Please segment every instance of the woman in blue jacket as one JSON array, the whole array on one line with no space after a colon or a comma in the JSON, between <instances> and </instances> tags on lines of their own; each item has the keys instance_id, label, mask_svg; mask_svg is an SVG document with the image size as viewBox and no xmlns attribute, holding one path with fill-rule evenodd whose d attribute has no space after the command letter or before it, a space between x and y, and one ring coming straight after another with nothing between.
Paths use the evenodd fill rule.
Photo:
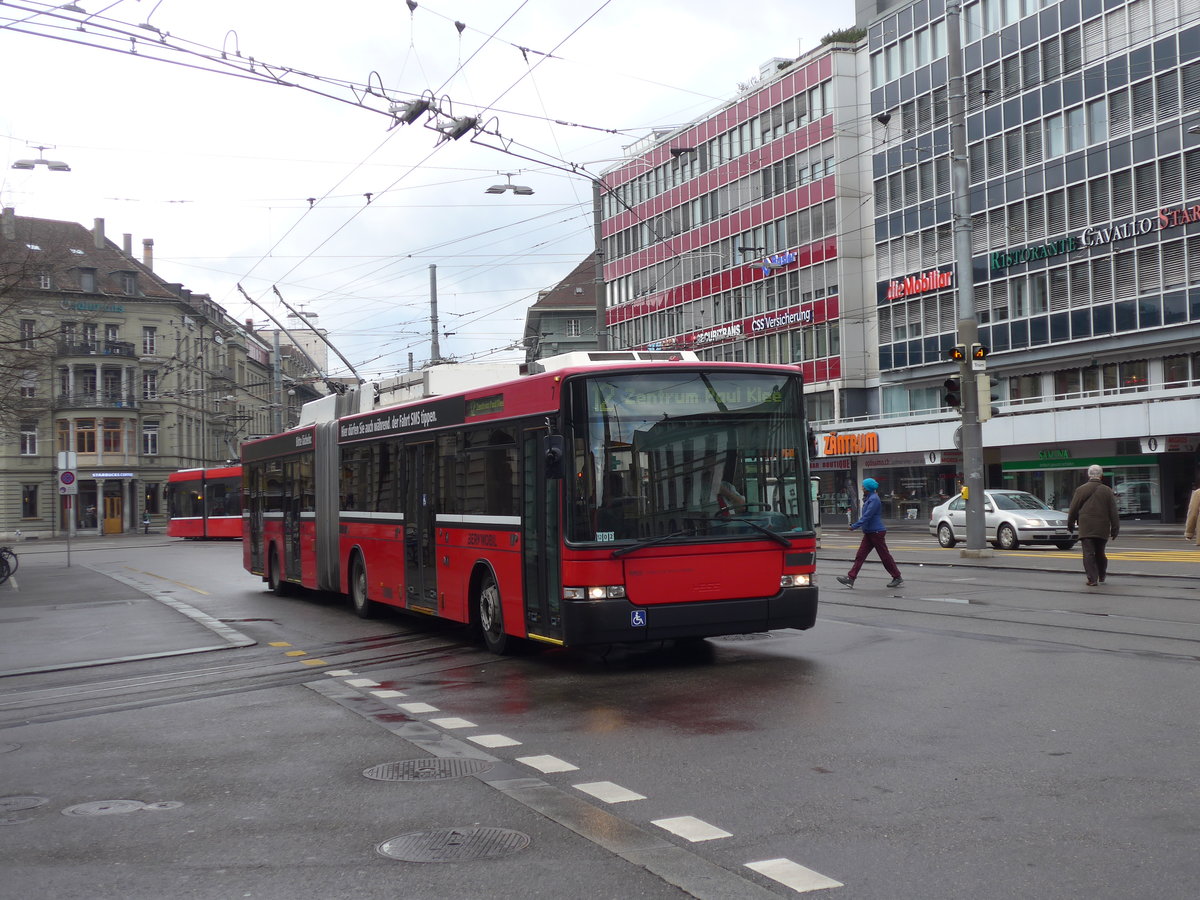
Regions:
<instances>
[{"instance_id":1,"label":"woman in blue jacket","mask_svg":"<svg viewBox=\"0 0 1200 900\"><path fill-rule=\"evenodd\" d=\"M863 535L861 543L851 568L846 576L838 576L837 581L849 587L853 587L856 577L872 549L876 551L883 565L892 578L886 587L895 588L904 584L899 569L886 544L886 529L882 521L881 510L882 504L877 492L879 485L874 478L866 478L862 483L864 491L864 501L860 518L849 526L851 530L862 528Z\"/></svg>"}]
</instances>

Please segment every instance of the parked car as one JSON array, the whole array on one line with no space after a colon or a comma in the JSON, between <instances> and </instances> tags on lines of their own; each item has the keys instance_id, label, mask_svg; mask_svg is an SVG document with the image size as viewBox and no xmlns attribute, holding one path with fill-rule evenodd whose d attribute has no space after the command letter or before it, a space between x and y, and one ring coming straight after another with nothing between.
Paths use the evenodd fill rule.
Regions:
<instances>
[{"instance_id":1,"label":"parked car","mask_svg":"<svg viewBox=\"0 0 1200 900\"><path fill-rule=\"evenodd\" d=\"M1064 550L1070 550L1079 538L1068 530L1066 513L1052 508L1033 494L1014 490L986 490L984 505L985 539L1000 549L1015 550L1022 544L1053 544ZM949 548L966 538L966 502L961 494L932 509L929 525L930 534L937 537L940 546Z\"/></svg>"}]
</instances>

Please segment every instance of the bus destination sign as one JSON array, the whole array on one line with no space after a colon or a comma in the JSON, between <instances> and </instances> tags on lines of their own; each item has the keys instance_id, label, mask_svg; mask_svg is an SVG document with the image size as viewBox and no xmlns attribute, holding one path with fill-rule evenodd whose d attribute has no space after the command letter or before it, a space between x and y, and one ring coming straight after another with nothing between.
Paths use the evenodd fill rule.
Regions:
<instances>
[{"instance_id":1,"label":"bus destination sign","mask_svg":"<svg viewBox=\"0 0 1200 900\"><path fill-rule=\"evenodd\" d=\"M464 397L459 396L439 399L409 407L386 410L339 421L338 432L338 441L343 444L402 434L425 431L464 423L466 410Z\"/></svg>"}]
</instances>

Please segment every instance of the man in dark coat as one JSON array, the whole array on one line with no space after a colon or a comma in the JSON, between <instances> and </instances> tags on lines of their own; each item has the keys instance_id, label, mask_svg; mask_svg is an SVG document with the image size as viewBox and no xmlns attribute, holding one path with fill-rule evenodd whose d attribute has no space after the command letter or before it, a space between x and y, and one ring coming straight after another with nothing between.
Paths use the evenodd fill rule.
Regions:
<instances>
[{"instance_id":1,"label":"man in dark coat","mask_svg":"<svg viewBox=\"0 0 1200 900\"><path fill-rule=\"evenodd\" d=\"M1100 465L1091 465L1088 470L1088 482L1076 489L1068 511L1067 528L1073 531L1078 526L1087 586L1094 586L1105 582L1107 570L1106 544L1109 539L1115 539L1118 535L1120 522L1117 503L1114 492L1102 482L1103 470Z\"/></svg>"}]
</instances>

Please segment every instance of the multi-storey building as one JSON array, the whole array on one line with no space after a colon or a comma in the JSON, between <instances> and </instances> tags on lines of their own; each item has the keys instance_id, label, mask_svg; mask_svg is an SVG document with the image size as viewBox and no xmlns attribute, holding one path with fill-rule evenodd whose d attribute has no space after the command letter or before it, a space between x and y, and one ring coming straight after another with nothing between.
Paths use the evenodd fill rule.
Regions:
<instances>
[{"instance_id":1,"label":"multi-storey building","mask_svg":"<svg viewBox=\"0 0 1200 900\"><path fill-rule=\"evenodd\" d=\"M1193 482L1200 439L1200 24L1200 6L1186 0L977 0L962 7L974 311L999 414L982 426L987 485L1028 490L1063 508L1091 463L1104 465L1125 515L1178 522ZM958 342L945 0L923 0L893 8L869 24L870 120L874 132L873 179L880 388L879 415L826 423L824 447L832 460L880 479L895 516L911 509L923 519L931 506L956 489L962 470L956 450L957 411L945 408L943 381L958 374L945 352Z\"/></svg>"},{"instance_id":2,"label":"multi-storey building","mask_svg":"<svg viewBox=\"0 0 1200 900\"><path fill-rule=\"evenodd\" d=\"M542 292L526 312L524 340L527 366L538 359L578 350L596 348L597 305L596 300L596 261L593 257L584 260L565 278L552 288Z\"/></svg>"},{"instance_id":3,"label":"multi-storey building","mask_svg":"<svg viewBox=\"0 0 1200 900\"><path fill-rule=\"evenodd\" d=\"M163 490L170 471L216 464L238 456L239 444L247 435L272 433L274 391L269 348L207 297L162 280L152 272L152 241L143 243L143 260L134 259L128 234L122 249L106 238L102 219L92 229L73 223L16 216L12 209L4 209L0 239L0 369L14 376L16 394L4 402L12 420L0 426L0 533L46 536L71 528L113 534L138 528L145 513L159 526L165 513ZM57 480L58 451L75 452L79 487L69 519Z\"/></svg>"},{"instance_id":4,"label":"multi-storey building","mask_svg":"<svg viewBox=\"0 0 1200 900\"><path fill-rule=\"evenodd\" d=\"M794 362L804 370L809 410L822 420L868 412L867 389L875 377L876 345L870 287L870 194L864 192L870 160L859 106L866 103L865 84L858 70L864 61L852 45L833 43L797 59L773 59L727 104L685 127L653 135L630 150L625 160L603 175L602 213L608 328L613 348L690 349L707 359Z\"/></svg>"},{"instance_id":5,"label":"multi-storey building","mask_svg":"<svg viewBox=\"0 0 1200 900\"><path fill-rule=\"evenodd\" d=\"M945 0L861 0L855 5L867 38L858 45L831 44L796 60L775 60L731 102L688 127L651 136L605 178L604 228L609 330L615 347L688 347L708 357L798 363L806 372L809 416L817 422L822 504L828 514L853 504L857 481L868 471L880 479L888 515L922 520L963 481L958 409L948 407L946 381L959 373L945 353L958 342L949 48ZM1064 507L1089 463L1103 464L1126 516L1177 521L1196 476L1200 423L1200 9L1190 0L966 0L961 6L973 303L991 385L984 405L1000 412L982 426L987 486L1026 489Z\"/></svg>"}]
</instances>

